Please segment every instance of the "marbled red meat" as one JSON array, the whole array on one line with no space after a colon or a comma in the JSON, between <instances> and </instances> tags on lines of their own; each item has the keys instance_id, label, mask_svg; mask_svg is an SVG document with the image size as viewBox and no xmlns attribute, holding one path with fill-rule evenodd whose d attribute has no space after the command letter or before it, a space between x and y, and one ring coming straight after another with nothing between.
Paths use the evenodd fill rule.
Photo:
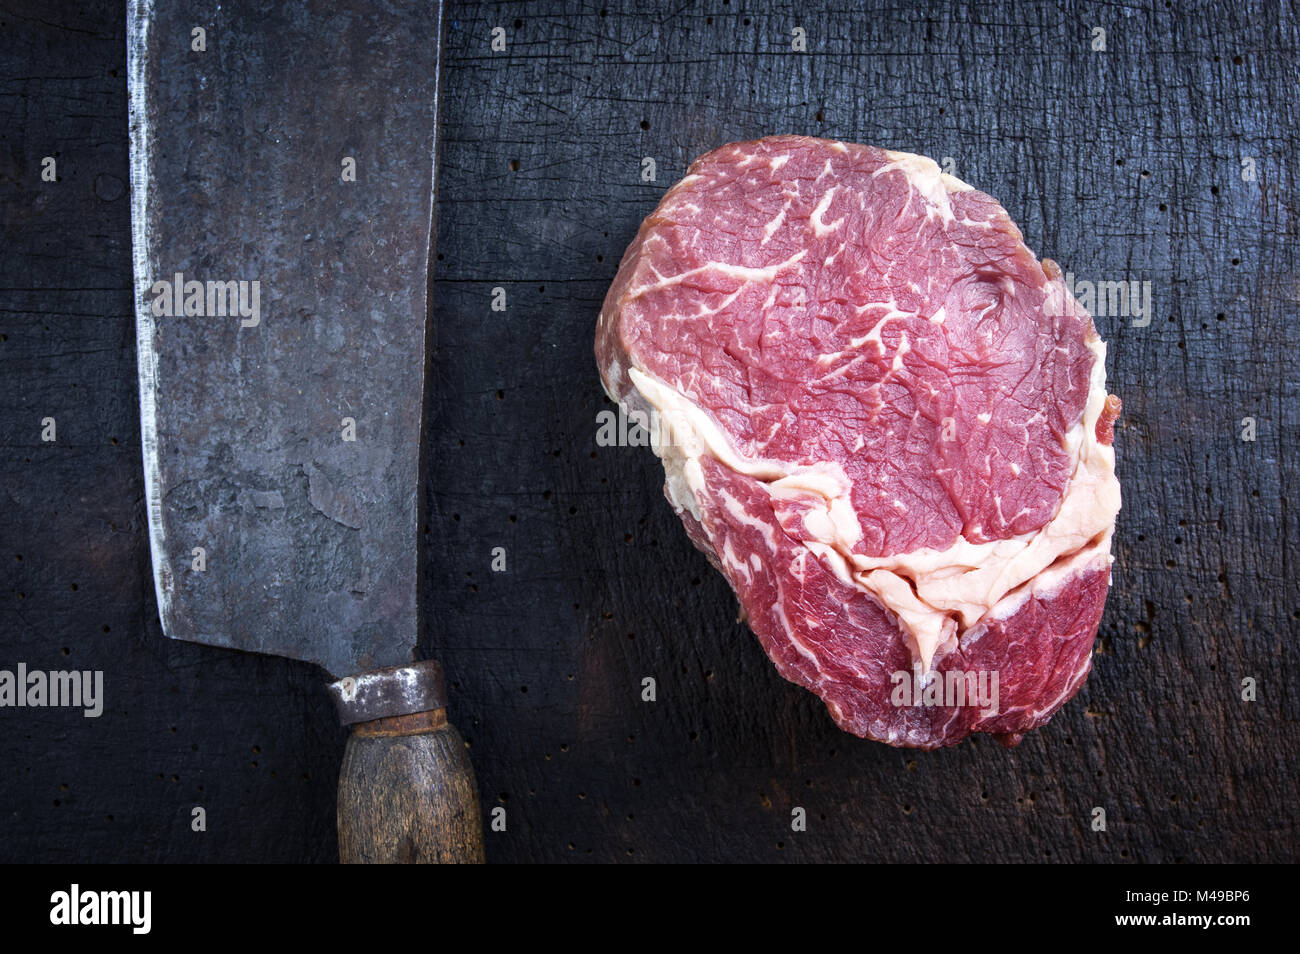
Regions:
<instances>
[{"instance_id":1,"label":"marbled red meat","mask_svg":"<svg viewBox=\"0 0 1300 954\"><path fill-rule=\"evenodd\" d=\"M1119 400L1105 394L1104 345L1051 260L1037 261L1003 207L922 157L812 138L784 136L725 146L697 160L644 223L624 256L599 318L595 352L606 392L629 409L656 415L668 496L692 539L732 585L754 632L783 676L818 693L842 729L893 744L933 748L985 731L1011 742L1048 719L1084 683L1109 581L1110 540L1120 500L1111 441ZM954 691L976 683L988 677L977 705Z\"/></svg>"}]
</instances>

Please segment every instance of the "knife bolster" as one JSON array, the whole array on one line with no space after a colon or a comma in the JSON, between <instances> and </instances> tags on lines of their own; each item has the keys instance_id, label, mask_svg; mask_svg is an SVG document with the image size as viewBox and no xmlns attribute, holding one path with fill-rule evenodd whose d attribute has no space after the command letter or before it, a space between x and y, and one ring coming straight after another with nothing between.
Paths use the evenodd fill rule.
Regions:
<instances>
[{"instance_id":1,"label":"knife bolster","mask_svg":"<svg viewBox=\"0 0 1300 954\"><path fill-rule=\"evenodd\" d=\"M446 706L445 680L440 664L432 659L420 662L370 671L346 677L330 684L329 688L342 725L350 725L442 709Z\"/></svg>"}]
</instances>

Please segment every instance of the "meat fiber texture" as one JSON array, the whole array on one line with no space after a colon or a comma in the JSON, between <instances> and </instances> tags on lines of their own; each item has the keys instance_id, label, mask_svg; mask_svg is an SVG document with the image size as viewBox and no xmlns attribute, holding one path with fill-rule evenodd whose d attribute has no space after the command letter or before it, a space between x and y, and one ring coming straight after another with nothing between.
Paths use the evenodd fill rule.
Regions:
<instances>
[{"instance_id":1,"label":"meat fiber texture","mask_svg":"<svg viewBox=\"0 0 1300 954\"><path fill-rule=\"evenodd\" d=\"M1048 720L1084 683L1110 580L1110 543L1121 499L1111 444L1120 401L1105 391L1105 345L1051 260L1038 261L1001 205L919 156L813 138L780 136L724 146L698 159L644 222L625 254L599 317L595 351L605 390L634 420L647 421L666 474L665 492L692 540L728 580L764 650L785 678L817 693L842 730L895 745L935 749L984 731L1009 745Z\"/></svg>"}]
</instances>

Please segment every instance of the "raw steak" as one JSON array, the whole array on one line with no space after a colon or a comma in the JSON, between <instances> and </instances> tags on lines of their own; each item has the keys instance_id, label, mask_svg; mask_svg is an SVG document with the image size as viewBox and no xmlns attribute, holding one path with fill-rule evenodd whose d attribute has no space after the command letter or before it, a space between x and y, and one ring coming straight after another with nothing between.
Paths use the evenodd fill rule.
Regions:
<instances>
[{"instance_id":1,"label":"raw steak","mask_svg":"<svg viewBox=\"0 0 1300 954\"><path fill-rule=\"evenodd\" d=\"M629 412L652 417L669 499L694 542L732 585L753 631L783 677L817 692L842 730L896 745L934 749L986 731L1008 745L1044 722L1082 686L1110 580L1110 541L1121 498L1110 444L1120 401L1105 392L1104 344L1051 260L1037 261L1003 207L922 157L813 138L782 136L725 146L698 159L643 224L623 258L598 320L596 353L605 390Z\"/></svg>"}]
</instances>

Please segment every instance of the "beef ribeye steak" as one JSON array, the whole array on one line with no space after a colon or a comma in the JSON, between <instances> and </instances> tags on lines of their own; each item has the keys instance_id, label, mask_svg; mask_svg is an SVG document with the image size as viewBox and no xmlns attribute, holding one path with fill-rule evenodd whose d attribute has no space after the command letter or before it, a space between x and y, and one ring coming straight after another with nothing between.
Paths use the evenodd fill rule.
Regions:
<instances>
[{"instance_id":1,"label":"beef ribeye steak","mask_svg":"<svg viewBox=\"0 0 1300 954\"><path fill-rule=\"evenodd\" d=\"M987 731L1008 745L1044 722L1082 686L1110 581L1110 544L1120 499L1111 444L1120 401L1105 391L1105 345L1051 260L1037 261L1003 207L923 157L808 137L780 136L724 146L698 159L644 222L625 254L599 317L595 351L605 390L629 412L654 419L655 449L665 467L665 492L691 538L730 583L754 632L783 677L817 692L842 730L896 745L933 749Z\"/></svg>"}]
</instances>

